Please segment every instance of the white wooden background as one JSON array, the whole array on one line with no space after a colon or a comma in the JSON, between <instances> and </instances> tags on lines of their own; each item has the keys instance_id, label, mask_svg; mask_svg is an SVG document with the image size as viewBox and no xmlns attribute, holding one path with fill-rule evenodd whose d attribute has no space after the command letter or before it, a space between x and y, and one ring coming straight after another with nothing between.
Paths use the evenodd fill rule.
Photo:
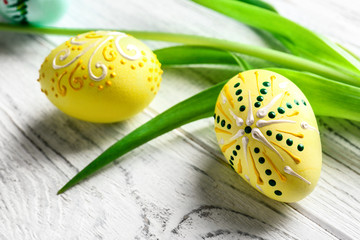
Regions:
<instances>
[{"instance_id":1,"label":"white wooden background","mask_svg":"<svg viewBox=\"0 0 360 240\"><path fill-rule=\"evenodd\" d=\"M45 56L57 45L67 39L63 37L26 35L0 32L0 240L25 239L360 239L360 122L320 117L319 121L323 147L323 166L322 175L317 187L311 195L298 203L286 204L276 202L260 194L249 186L231 169L222 164L222 156L216 144L211 118L190 124L157 139L128 154L93 177L60 196L55 195L58 189L106 148L138 126L177 102L209 86L207 78L214 81L226 78L216 70L192 69L166 69L162 86L157 97L145 111L130 120L115 124L92 124L71 118L58 111L41 92L37 79L38 70ZM232 40L261 45L265 44L252 30L233 20L186 0L90 1L72 1L68 13L56 26L149 30L195 34ZM271 0L280 13L344 45L360 55L360 2L355 0ZM163 47L165 43L147 42L152 49Z\"/></svg>"}]
</instances>

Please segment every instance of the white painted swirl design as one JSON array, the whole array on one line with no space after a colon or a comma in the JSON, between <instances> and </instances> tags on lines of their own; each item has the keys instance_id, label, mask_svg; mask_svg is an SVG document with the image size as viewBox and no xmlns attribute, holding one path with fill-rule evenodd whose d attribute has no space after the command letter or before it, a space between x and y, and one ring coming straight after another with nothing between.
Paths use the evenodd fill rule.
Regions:
<instances>
[{"instance_id":1,"label":"white painted swirl design","mask_svg":"<svg viewBox=\"0 0 360 240\"><path fill-rule=\"evenodd\" d=\"M77 37L71 38L70 43L74 45L82 45L86 43L86 41L76 41L80 38L79 37L78 35Z\"/></svg>"},{"instance_id":2,"label":"white painted swirl design","mask_svg":"<svg viewBox=\"0 0 360 240\"><path fill-rule=\"evenodd\" d=\"M105 78L105 77L107 74L107 69L106 65L100 62L97 62L95 65L96 68L101 68L102 70L102 74L98 77L95 76L92 71L91 67L92 59L95 54L102 45L103 45L108 41L114 38L115 37L111 36L104 41L98 45L92 54L89 60L88 65L88 70L90 78L96 81L100 81Z\"/></svg>"},{"instance_id":3,"label":"white painted swirl design","mask_svg":"<svg viewBox=\"0 0 360 240\"><path fill-rule=\"evenodd\" d=\"M53 60L52 67L53 65L53 69L57 70L58 69L64 68L69 66L84 54L80 54L78 55L72 60L66 64L64 65L58 65L56 64L56 60L59 56L59 60L62 61L66 60L70 54L70 50L68 49L63 49L57 54ZM63 53L65 54L62 54Z\"/></svg>"},{"instance_id":4,"label":"white painted swirl design","mask_svg":"<svg viewBox=\"0 0 360 240\"><path fill-rule=\"evenodd\" d=\"M91 79L95 81L100 81L106 77L107 73L107 68L105 64L101 62L95 62L95 68L101 68L102 73L97 77L92 71L91 64L92 66L92 60L94 56L103 45L116 36L115 43L116 48L118 52L123 57L129 60L133 61L137 60L141 57L141 53L138 47L132 44L128 44L125 49L130 52L134 52L133 56L128 54L122 49L120 42L123 38L129 37L127 34L119 32L103 32L99 31L94 33L100 36L95 42L91 44L67 63L63 65L57 64L57 58L61 62L65 61L69 57L71 52L70 49L63 49L57 53L53 60L52 65L53 69L58 70L69 66L72 64L91 49L96 47L92 53L89 59L88 66L88 72ZM87 41L78 41L81 35L70 39L71 44L79 46L95 40L91 38ZM104 40L102 40L104 36L109 36Z\"/></svg>"},{"instance_id":5,"label":"white painted swirl design","mask_svg":"<svg viewBox=\"0 0 360 240\"><path fill-rule=\"evenodd\" d=\"M119 41L123 38L128 36L126 35L121 35L123 36L118 36L115 41L115 43L116 47L119 52L123 57L128 59L131 60L136 60L140 58L141 56L141 54L139 50L136 46L131 44L127 45L126 49L129 51L135 51L135 55L132 56L128 55L124 52L119 44Z\"/></svg>"}]
</instances>

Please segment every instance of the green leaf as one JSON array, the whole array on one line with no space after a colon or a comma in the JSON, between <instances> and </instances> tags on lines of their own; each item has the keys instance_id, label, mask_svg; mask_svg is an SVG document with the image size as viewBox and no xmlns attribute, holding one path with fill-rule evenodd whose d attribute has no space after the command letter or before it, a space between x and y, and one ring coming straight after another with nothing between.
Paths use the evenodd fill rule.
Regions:
<instances>
[{"instance_id":1,"label":"green leaf","mask_svg":"<svg viewBox=\"0 0 360 240\"><path fill-rule=\"evenodd\" d=\"M360 57L353 53L353 52L346 48L342 45L338 43L335 44L337 45L349 54L359 61L360 61Z\"/></svg>"},{"instance_id":2,"label":"green leaf","mask_svg":"<svg viewBox=\"0 0 360 240\"><path fill-rule=\"evenodd\" d=\"M220 39L198 36L182 34L136 31L126 31L126 33L138 38L151 40L175 42L185 44L205 47L226 50L226 51L235 52L259 58L279 64L289 68L312 72L322 76L328 77L338 81L358 86L360 86L360 77L356 74L340 67L330 67L326 65L279 51L267 48L256 46ZM70 34L77 34L94 30L92 29L71 29L47 27L21 26L19 25L9 26L9 24L0 23L0 30L15 31L24 33L59 34L67 35Z\"/></svg>"},{"instance_id":3,"label":"green leaf","mask_svg":"<svg viewBox=\"0 0 360 240\"><path fill-rule=\"evenodd\" d=\"M175 46L158 49L154 51L162 65L162 67L188 67L194 65L209 65L218 67L219 66L223 67L226 65L233 66L242 65L241 61L246 61L246 65L244 69L256 68L275 67L284 67L283 65L264 60L263 59L242 54L240 58L238 53L237 55L235 52L231 52L227 50L216 49L207 47L200 46L184 45L178 45L180 46Z\"/></svg>"},{"instance_id":4,"label":"green leaf","mask_svg":"<svg viewBox=\"0 0 360 240\"><path fill-rule=\"evenodd\" d=\"M162 65L167 67L172 66L182 65L203 64L218 64L220 63L232 65L236 65L236 62L232 56L226 51L215 49L203 47L196 46L192 46L186 45L188 46L178 46L159 49L154 51L159 61Z\"/></svg>"},{"instance_id":5,"label":"green leaf","mask_svg":"<svg viewBox=\"0 0 360 240\"><path fill-rule=\"evenodd\" d=\"M351 85L345 84L317 75L306 72L296 71L284 68L280 68L267 65L262 62L258 63L250 61L253 68L264 68L281 74L293 81L305 94L309 100L313 108L316 115L320 115L351 119L359 121L360 110L360 88ZM165 48L156 51L165 66L178 65L189 65L198 63L205 64L217 64L217 67L223 66L225 67L230 64L237 64L233 57L237 57L235 54L232 58L232 55L224 51L194 46L177 46L175 47ZM243 61L240 57L238 61Z\"/></svg>"},{"instance_id":6,"label":"green leaf","mask_svg":"<svg viewBox=\"0 0 360 240\"><path fill-rule=\"evenodd\" d=\"M60 194L91 175L108 164L130 151L159 136L183 125L200 119L212 116L214 113L215 104L219 93L224 85L227 81L224 81L220 83L177 104L144 124L117 142L109 148L82 170L74 177L62 188L57 192Z\"/></svg>"},{"instance_id":7,"label":"green leaf","mask_svg":"<svg viewBox=\"0 0 360 240\"><path fill-rule=\"evenodd\" d=\"M243 69L243 71L252 69L251 65L245 61L236 54L231 52L228 53L232 56L239 66L242 71Z\"/></svg>"},{"instance_id":8,"label":"green leaf","mask_svg":"<svg viewBox=\"0 0 360 240\"><path fill-rule=\"evenodd\" d=\"M219 12L251 26L265 30L274 34L274 37L281 36L280 40L295 54L319 62L338 68L337 64L355 73L359 73L360 66L360 62L358 61L345 51L337 47L332 43L324 38L319 36L311 31L275 13L259 7L242 2L231 0L192 0L195 2Z\"/></svg>"},{"instance_id":9,"label":"green leaf","mask_svg":"<svg viewBox=\"0 0 360 240\"><path fill-rule=\"evenodd\" d=\"M360 88L350 85L334 81L314 74L279 68L268 68L267 70L276 72L286 77L297 85L303 92L308 99L316 115L321 116L326 116L349 119L351 120L360 121Z\"/></svg>"},{"instance_id":10,"label":"green leaf","mask_svg":"<svg viewBox=\"0 0 360 240\"><path fill-rule=\"evenodd\" d=\"M351 85L340 83L324 77L306 72L296 71L284 68L269 67L269 65L259 64L250 61L253 68L264 68L281 74L293 81L305 94L309 100L313 108L316 115L319 115L350 119L359 121L360 111L360 88ZM228 52L195 46L177 46L158 50L156 51L163 60L163 64L166 66L174 64L175 65L188 65L195 64L197 60L202 64L216 64L217 68L226 67L230 64L236 64L236 62ZM240 57L238 61L243 61Z\"/></svg>"},{"instance_id":11,"label":"green leaf","mask_svg":"<svg viewBox=\"0 0 360 240\"><path fill-rule=\"evenodd\" d=\"M276 9L270 4L266 2L259 0L236 0L239 1L252 5L268 10L273 12L277 13Z\"/></svg>"},{"instance_id":12,"label":"green leaf","mask_svg":"<svg viewBox=\"0 0 360 240\"><path fill-rule=\"evenodd\" d=\"M174 67L183 66L187 67L193 65L199 65L203 64L210 65L216 65L220 64L223 65L236 66L240 66L240 69L237 71L242 71L247 70L253 68L250 66L255 64L256 68L265 67L273 67L278 65L268 62L264 60L253 58L245 56L240 56L237 54L232 52L199 46L181 45L180 46L176 46L159 49L155 50L154 52L161 63L163 67Z\"/></svg>"},{"instance_id":13,"label":"green leaf","mask_svg":"<svg viewBox=\"0 0 360 240\"><path fill-rule=\"evenodd\" d=\"M351 85L340 83L324 77L306 72L296 71L284 68L280 68L267 65L262 62L258 63L250 61L253 68L264 68L281 74L288 78L292 81L302 90L309 100L313 108L316 115L321 115L341 118L345 118L360 121L360 93L360 88ZM225 67L230 64L236 64L236 62L230 54L224 51L194 46L175 46L177 47L164 48L156 51L158 57L165 66L182 65L190 65L198 63L205 64L217 64L217 68L221 66ZM238 61L243 61L240 57Z\"/></svg>"}]
</instances>

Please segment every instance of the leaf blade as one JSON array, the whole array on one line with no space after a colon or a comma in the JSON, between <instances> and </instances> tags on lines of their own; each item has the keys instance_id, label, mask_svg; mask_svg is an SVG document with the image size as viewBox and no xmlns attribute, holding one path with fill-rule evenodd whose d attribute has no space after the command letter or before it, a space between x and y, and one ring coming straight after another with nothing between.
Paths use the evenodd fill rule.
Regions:
<instances>
[{"instance_id":1,"label":"leaf blade","mask_svg":"<svg viewBox=\"0 0 360 240\"><path fill-rule=\"evenodd\" d=\"M273 33L275 37L281 36L280 40L295 54L313 60L319 61L325 64L335 67L339 65L347 69L359 74L360 62L358 61L349 54L339 48L335 48L329 41L304 27L283 17L276 13L267 10L255 5L253 5L239 1L229 0L191 0L197 3L226 15L253 27L259 28L267 31Z\"/></svg>"},{"instance_id":2,"label":"leaf blade","mask_svg":"<svg viewBox=\"0 0 360 240\"><path fill-rule=\"evenodd\" d=\"M201 64L218 64L220 63L232 65L236 65L236 61L234 59L227 51L210 48L188 45L182 45L178 46L174 46L155 50L154 52L162 65L167 67L172 66L182 65Z\"/></svg>"},{"instance_id":3,"label":"leaf blade","mask_svg":"<svg viewBox=\"0 0 360 240\"><path fill-rule=\"evenodd\" d=\"M259 0L236 0L239 1L249 4L265 9L273 12L277 13L276 9L270 4L266 2Z\"/></svg>"},{"instance_id":4,"label":"leaf blade","mask_svg":"<svg viewBox=\"0 0 360 240\"><path fill-rule=\"evenodd\" d=\"M345 84L314 74L306 72L292 70L287 68L265 65L263 63L259 64L255 62L250 62L253 68L258 68L265 69L276 72L288 78L292 81L302 90L309 100L314 109L316 115L328 116L341 118L345 118L358 121L360 120L359 112L360 106L360 88L351 85ZM166 53L166 57L171 55L172 61L176 61L179 64L194 64L199 57L198 53L204 54L207 57L202 58L201 64L217 64L218 68L221 65L226 66L229 64L237 64L232 55L225 52L208 48L183 46L177 46L163 49L162 52ZM189 51L184 59L181 53ZM218 58L217 54L221 54L223 58L222 59ZM164 59L165 66L167 66L168 60ZM198 54L192 54L194 50ZM316 89L320 89L324 91L316 91ZM181 61L176 60L180 57ZM202 49L201 52L197 50Z\"/></svg>"},{"instance_id":5,"label":"leaf blade","mask_svg":"<svg viewBox=\"0 0 360 240\"><path fill-rule=\"evenodd\" d=\"M77 174L57 192L61 194L81 181L90 176L105 166L128 152L145 143L163 134L183 125L193 121L212 116L214 112L215 103L219 93L226 81L224 81L210 88L205 90L200 93L181 102L147 122L117 142L106 150L98 157Z\"/></svg>"}]
</instances>

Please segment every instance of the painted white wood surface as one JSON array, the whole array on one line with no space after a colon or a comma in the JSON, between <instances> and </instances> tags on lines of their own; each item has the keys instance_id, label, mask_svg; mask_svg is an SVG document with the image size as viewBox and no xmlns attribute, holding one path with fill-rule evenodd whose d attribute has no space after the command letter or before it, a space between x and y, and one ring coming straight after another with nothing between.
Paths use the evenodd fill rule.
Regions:
<instances>
[{"instance_id":1,"label":"painted white wood surface","mask_svg":"<svg viewBox=\"0 0 360 240\"><path fill-rule=\"evenodd\" d=\"M234 172L223 164L222 156L216 144L211 119L195 122L163 136L128 154L93 177L60 196L55 192L78 171L114 142L157 114L179 101L209 86L214 81L227 77L214 70L194 69L166 69L161 89L153 103L142 113L130 120L116 124L92 124L71 118L58 111L41 92L37 81L37 72L44 58L53 47L64 41L63 37L26 35L0 32L0 239L218 239L360 239L360 122L319 117L323 147L323 169L321 179L315 191L307 198L297 203L289 204L278 203L263 196L251 188ZM105 28L178 32L222 38L260 45L267 45L252 30L233 20L185 0L101 1L79 1L72 1L68 14L56 25L70 27ZM338 1L332 0L304 1L286 0L271 0L272 4L284 15L343 44L360 55L360 16L360 3L354 0ZM154 49L168 45L160 42L146 42Z\"/></svg>"}]
</instances>

